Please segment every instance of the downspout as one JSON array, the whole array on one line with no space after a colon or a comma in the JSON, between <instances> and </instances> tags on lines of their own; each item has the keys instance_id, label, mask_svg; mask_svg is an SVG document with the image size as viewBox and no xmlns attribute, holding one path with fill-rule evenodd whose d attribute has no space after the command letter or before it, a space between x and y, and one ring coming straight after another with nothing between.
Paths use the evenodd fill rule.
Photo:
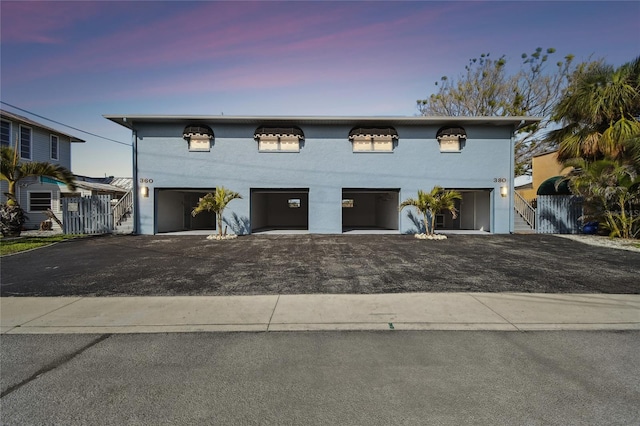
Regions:
<instances>
[{"instance_id":1,"label":"downspout","mask_svg":"<svg viewBox=\"0 0 640 426\"><path fill-rule=\"evenodd\" d=\"M134 200L133 209L133 233L137 235L140 231L139 226L139 197L138 174L138 166L137 143L137 134L135 129L132 124L132 139L133 161L133 202Z\"/></svg>"},{"instance_id":2,"label":"downspout","mask_svg":"<svg viewBox=\"0 0 640 426\"><path fill-rule=\"evenodd\" d=\"M509 233L512 234L515 232L515 227L514 223L515 219L514 211L515 213L514 198L515 158L515 146L516 132L525 125L525 121L521 120L519 124L514 127L511 138L510 147L511 152L510 161L509 173L510 173L508 192L509 204Z\"/></svg>"}]
</instances>

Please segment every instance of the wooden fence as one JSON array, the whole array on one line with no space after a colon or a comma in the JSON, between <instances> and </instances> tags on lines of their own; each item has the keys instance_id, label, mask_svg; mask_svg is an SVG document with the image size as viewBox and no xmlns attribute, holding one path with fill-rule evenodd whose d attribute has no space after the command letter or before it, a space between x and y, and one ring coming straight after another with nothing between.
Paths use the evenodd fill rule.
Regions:
<instances>
[{"instance_id":1,"label":"wooden fence","mask_svg":"<svg viewBox=\"0 0 640 426\"><path fill-rule=\"evenodd\" d=\"M62 198L63 226L63 232L66 234L95 234L112 233L114 224L112 214L111 197L108 195L95 195L90 197Z\"/></svg>"},{"instance_id":2,"label":"wooden fence","mask_svg":"<svg viewBox=\"0 0 640 426\"><path fill-rule=\"evenodd\" d=\"M536 233L575 234L581 233L583 210L582 198L574 195L538 195L537 199L536 214Z\"/></svg>"}]
</instances>

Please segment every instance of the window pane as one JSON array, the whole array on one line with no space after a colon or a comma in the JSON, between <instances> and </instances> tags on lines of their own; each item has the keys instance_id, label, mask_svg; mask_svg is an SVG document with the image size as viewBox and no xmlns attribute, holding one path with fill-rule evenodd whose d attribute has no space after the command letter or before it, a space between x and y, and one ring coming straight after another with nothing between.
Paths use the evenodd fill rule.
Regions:
<instances>
[{"instance_id":1,"label":"window pane","mask_svg":"<svg viewBox=\"0 0 640 426\"><path fill-rule=\"evenodd\" d=\"M280 142L280 150L285 151L299 151L299 142L297 137L295 138L289 138L281 137Z\"/></svg>"},{"instance_id":2,"label":"window pane","mask_svg":"<svg viewBox=\"0 0 640 426\"><path fill-rule=\"evenodd\" d=\"M21 158L31 159L31 128L21 127L20 130L20 152Z\"/></svg>"},{"instance_id":3,"label":"window pane","mask_svg":"<svg viewBox=\"0 0 640 426\"><path fill-rule=\"evenodd\" d=\"M364 141L354 140L353 143L353 151L371 151L372 149L372 145L370 141Z\"/></svg>"},{"instance_id":4,"label":"window pane","mask_svg":"<svg viewBox=\"0 0 640 426\"><path fill-rule=\"evenodd\" d=\"M205 136L200 138L193 136L189 138L189 151L210 151L210 138Z\"/></svg>"},{"instance_id":5,"label":"window pane","mask_svg":"<svg viewBox=\"0 0 640 426\"><path fill-rule=\"evenodd\" d=\"M288 203L289 208L300 208L301 204L301 200L299 199L290 199L289 198Z\"/></svg>"},{"instance_id":6,"label":"window pane","mask_svg":"<svg viewBox=\"0 0 640 426\"><path fill-rule=\"evenodd\" d=\"M440 151L446 152L453 151L460 151L460 144L459 140L456 136L455 138L442 138L440 141Z\"/></svg>"},{"instance_id":7,"label":"window pane","mask_svg":"<svg viewBox=\"0 0 640 426\"><path fill-rule=\"evenodd\" d=\"M389 152L393 151L393 143L391 139L387 139L389 140L375 140L374 143L374 151L382 151Z\"/></svg>"},{"instance_id":8,"label":"window pane","mask_svg":"<svg viewBox=\"0 0 640 426\"><path fill-rule=\"evenodd\" d=\"M58 158L58 137L54 135L51 135L51 158L57 160Z\"/></svg>"},{"instance_id":9,"label":"window pane","mask_svg":"<svg viewBox=\"0 0 640 426\"><path fill-rule=\"evenodd\" d=\"M278 148L278 140L277 138L273 138L261 137L259 141L259 150L262 151L266 151L277 150Z\"/></svg>"},{"instance_id":10,"label":"window pane","mask_svg":"<svg viewBox=\"0 0 640 426\"><path fill-rule=\"evenodd\" d=\"M10 144L11 125L9 122L5 121L1 121L0 140L0 145L3 146L9 146Z\"/></svg>"},{"instance_id":11,"label":"window pane","mask_svg":"<svg viewBox=\"0 0 640 426\"><path fill-rule=\"evenodd\" d=\"M51 192L29 192L29 211L45 211L51 207Z\"/></svg>"}]
</instances>

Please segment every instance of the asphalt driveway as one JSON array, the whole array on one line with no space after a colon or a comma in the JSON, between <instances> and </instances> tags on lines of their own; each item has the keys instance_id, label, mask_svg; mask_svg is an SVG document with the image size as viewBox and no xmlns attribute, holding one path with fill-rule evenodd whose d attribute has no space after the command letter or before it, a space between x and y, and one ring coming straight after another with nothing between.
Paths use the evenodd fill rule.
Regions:
<instances>
[{"instance_id":1,"label":"asphalt driveway","mask_svg":"<svg viewBox=\"0 0 640 426\"><path fill-rule=\"evenodd\" d=\"M445 241L422 241L406 235L252 235L229 241L211 241L202 236L107 236L68 241L45 248L2 258L0 296L235 295L337 293L363 294L413 292L525 292L548 293L605 293L640 294L640 253L592 246L550 235L452 235Z\"/></svg>"}]
</instances>

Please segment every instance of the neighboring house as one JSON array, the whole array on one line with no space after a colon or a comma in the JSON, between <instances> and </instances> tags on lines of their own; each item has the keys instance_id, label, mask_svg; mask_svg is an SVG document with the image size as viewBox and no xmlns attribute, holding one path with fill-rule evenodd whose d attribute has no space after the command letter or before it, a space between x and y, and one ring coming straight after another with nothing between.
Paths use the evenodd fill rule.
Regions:
<instances>
[{"instance_id":1,"label":"neighboring house","mask_svg":"<svg viewBox=\"0 0 640 426\"><path fill-rule=\"evenodd\" d=\"M70 170L71 166L71 143L84 143L85 141L74 136L64 133L22 116L2 110L0 110L0 145L5 146L11 146L19 152L20 162L37 161L59 164ZM61 186L55 181L45 178L26 178L17 183L16 194L19 203L25 211L28 219L24 226L28 229L35 229L47 217L42 213L50 208L60 218L60 200L62 191L66 191L66 186ZM3 194L8 190L6 182L2 181L0 201L5 202L7 197Z\"/></svg>"},{"instance_id":2,"label":"neighboring house","mask_svg":"<svg viewBox=\"0 0 640 426\"><path fill-rule=\"evenodd\" d=\"M528 195L533 186L532 181L533 183L532 175L528 174L526 175L522 175L514 177L514 183L513 183L515 191L522 196L525 196L522 194Z\"/></svg>"},{"instance_id":3,"label":"neighboring house","mask_svg":"<svg viewBox=\"0 0 640 426\"><path fill-rule=\"evenodd\" d=\"M109 115L107 119L133 130L134 152L135 233L150 234L188 230L215 229L214 216L202 214L192 218L191 211L201 197L219 185L240 193L243 198L230 203L225 213L225 222L231 232L242 234L273 230L298 230L303 232L328 234L355 231L378 231L398 233L416 233L422 224L415 212L408 208L399 213L398 206L406 198L415 197L419 189L430 191L434 184L461 192L463 199L456 204L460 214L455 220L449 214L437 215L438 228L480 230L501 234L513 232L514 214L511 182L514 170L513 137L515 130L540 120L528 117L269 117Z\"/></svg>"},{"instance_id":4,"label":"neighboring house","mask_svg":"<svg viewBox=\"0 0 640 426\"><path fill-rule=\"evenodd\" d=\"M89 177L85 176L75 175L75 182L77 189L75 193L68 193L66 190L64 196L78 196L85 197L95 195L109 195L113 199L118 199L131 190L133 185L132 178L111 177L97 178Z\"/></svg>"},{"instance_id":5,"label":"neighboring house","mask_svg":"<svg viewBox=\"0 0 640 426\"><path fill-rule=\"evenodd\" d=\"M565 167L557 160L557 151L553 151L534 156L532 160L532 176L526 177L519 177L515 179L515 189L514 206L516 211L515 220L515 232L562 233L562 234L577 233L581 231L582 203L581 199L571 195L568 182L562 178L572 171L572 167Z\"/></svg>"},{"instance_id":6,"label":"neighboring house","mask_svg":"<svg viewBox=\"0 0 640 426\"><path fill-rule=\"evenodd\" d=\"M556 177L567 175L573 168L564 166L557 160L557 151L552 151L534 156L532 160L532 173L530 182L520 186L516 185L515 189L524 199L530 202L536 199L538 189L544 182Z\"/></svg>"}]
</instances>

